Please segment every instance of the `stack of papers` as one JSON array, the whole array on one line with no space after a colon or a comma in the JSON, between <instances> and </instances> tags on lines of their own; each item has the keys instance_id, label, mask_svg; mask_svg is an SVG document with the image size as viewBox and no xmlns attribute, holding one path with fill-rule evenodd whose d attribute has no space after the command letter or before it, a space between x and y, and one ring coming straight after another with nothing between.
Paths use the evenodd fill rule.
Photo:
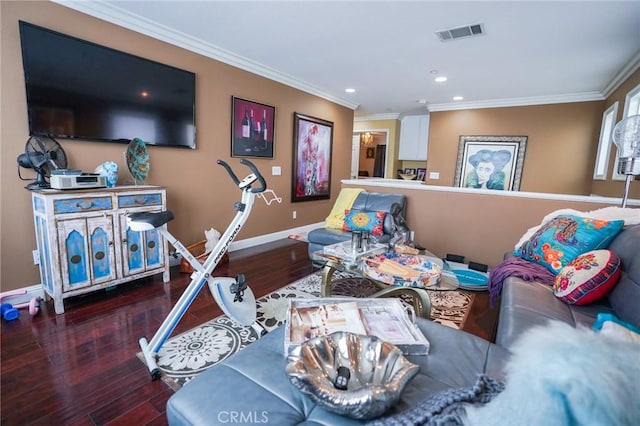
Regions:
<instances>
[{"instance_id":1,"label":"stack of papers","mask_svg":"<svg viewBox=\"0 0 640 426\"><path fill-rule=\"evenodd\" d=\"M317 299L290 299L285 329L285 353L288 354L296 346L312 338L325 336L335 332L348 332L365 335L375 336L398 347L406 355L427 355L429 350L429 342L414 323L415 316L410 308L406 308L398 298L364 298L360 299L340 298L319 298Z\"/></svg>"}]
</instances>

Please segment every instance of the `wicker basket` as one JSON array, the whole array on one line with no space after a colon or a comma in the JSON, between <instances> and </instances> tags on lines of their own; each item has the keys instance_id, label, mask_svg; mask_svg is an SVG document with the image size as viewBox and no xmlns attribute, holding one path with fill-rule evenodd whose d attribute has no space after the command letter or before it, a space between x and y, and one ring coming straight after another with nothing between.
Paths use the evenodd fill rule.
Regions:
<instances>
[{"instance_id":1,"label":"wicker basket","mask_svg":"<svg viewBox=\"0 0 640 426\"><path fill-rule=\"evenodd\" d=\"M196 243L186 247L189 252L196 257L197 260L201 263L205 262L209 254L207 252L205 255L205 250L206 240L203 240ZM185 258L182 258L180 264L180 273L192 273L193 269L189 263ZM228 253L225 252L218 264L219 265L226 264L229 259Z\"/></svg>"}]
</instances>

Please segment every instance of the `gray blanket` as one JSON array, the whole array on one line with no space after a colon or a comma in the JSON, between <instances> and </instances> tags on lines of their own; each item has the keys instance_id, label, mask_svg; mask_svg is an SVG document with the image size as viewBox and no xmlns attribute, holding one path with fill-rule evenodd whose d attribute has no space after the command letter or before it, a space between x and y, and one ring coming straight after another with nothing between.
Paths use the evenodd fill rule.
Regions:
<instances>
[{"instance_id":1,"label":"gray blanket","mask_svg":"<svg viewBox=\"0 0 640 426\"><path fill-rule=\"evenodd\" d=\"M394 415L377 419L367 424L378 426L383 425L404 426L412 425L433 426L459 426L463 425L465 407L469 404L476 405L481 405L489 402L504 389L504 384L486 375L480 375L474 385L470 387L449 389L432 396L422 402L410 410Z\"/></svg>"}]
</instances>

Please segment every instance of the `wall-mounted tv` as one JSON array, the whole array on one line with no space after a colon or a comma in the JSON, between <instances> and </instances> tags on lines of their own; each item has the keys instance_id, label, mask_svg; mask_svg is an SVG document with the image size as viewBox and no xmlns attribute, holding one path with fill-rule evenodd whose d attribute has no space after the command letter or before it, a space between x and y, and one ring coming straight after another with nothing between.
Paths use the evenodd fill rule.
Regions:
<instances>
[{"instance_id":1,"label":"wall-mounted tv","mask_svg":"<svg viewBox=\"0 0 640 426\"><path fill-rule=\"evenodd\" d=\"M187 71L102 46L28 23L20 21L19 25L25 81L30 135L50 135L56 138L118 142L127 143L136 136L151 145L195 148L195 74Z\"/></svg>"}]
</instances>

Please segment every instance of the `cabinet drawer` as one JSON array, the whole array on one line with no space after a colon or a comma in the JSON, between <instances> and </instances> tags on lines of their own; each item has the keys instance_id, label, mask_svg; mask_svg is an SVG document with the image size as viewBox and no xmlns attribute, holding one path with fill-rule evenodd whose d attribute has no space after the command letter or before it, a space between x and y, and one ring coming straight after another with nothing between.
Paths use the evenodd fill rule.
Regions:
<instances>
[{"instance_id":1,"label":"cabinet drawer","mask_svg":"<svg viewBox=\"0 0 640 426\"><path fill-rule=\"evenodd\" d=\"M57 200L54 201L54 210L55 214L74 213L90 212L93 211L108 210L112 209L112 199L109 195L104 197L92 197Z\"/></svg>"},{"instance_id":2,"label":"cabinet drawer","mask_svg":"<svg viewBox=\"0 0 640 426\"><path fill-rule=\"evenodd\" d=\"M129 208L134 207L153 206L162 205L162 193L154 193L152 194L123 195L118 196L118 208Z\"/></svg>"}]
</instances>

